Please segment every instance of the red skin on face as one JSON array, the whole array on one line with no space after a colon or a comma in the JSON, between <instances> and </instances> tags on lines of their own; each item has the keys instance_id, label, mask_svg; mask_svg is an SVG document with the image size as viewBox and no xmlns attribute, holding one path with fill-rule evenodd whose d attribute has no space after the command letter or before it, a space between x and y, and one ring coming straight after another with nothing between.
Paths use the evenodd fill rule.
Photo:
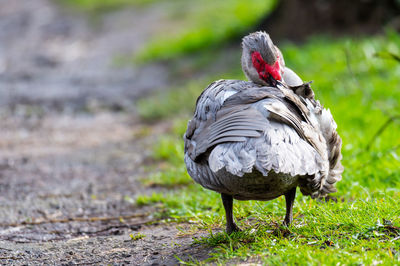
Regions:
<instances>
[{"instance_id":1,"label":"red skin on face","mask_svg":"<svg viewBox=\"0 0 400 266\"><path fill-rule=\"evenodd\" d=\"M268 64L263 60L261 55L260 53L256 51L251 54L252 58L252 62L259 75L260 79L262 79L266 81L268 80L268 76L270 75L276 80L281 80L280 68L279 61L279 56L277 56L277 60L276 61L272 66Z\"/></svg>"}]
</instances>

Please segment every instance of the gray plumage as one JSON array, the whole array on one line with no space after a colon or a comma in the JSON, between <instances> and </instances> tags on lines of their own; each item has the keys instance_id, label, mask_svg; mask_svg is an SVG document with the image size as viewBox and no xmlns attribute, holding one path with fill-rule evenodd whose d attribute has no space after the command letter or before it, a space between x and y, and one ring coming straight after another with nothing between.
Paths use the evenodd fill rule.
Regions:
<instances>
[{"instance_id":1,"label":"gray plumage","mask_svg":"<svg viewBox=\"0 0 400 266\"><path fill-rule=\"evenodd\" d=\"M208 86L198 98L193 119L189 121L187 130L184 136L185 148L185 161L189 175L198 183L204 187L221 193L227 214L227 232L236 231L238 227L228 218L231 213L232 198L242 200L269 200L284 195L291 204L287 205L286 225L290 223L292 218L291 210L295 194L295 189L298 185L303 194L314 197L323 196L335 191L334 184L341 179L343 168L340 162L341 140L336 131L336 125L329 110L323 109L319 102L314 100L314 95L308 83L304 84L293 71L289 71L288 84L284 80L273 86L264 86L258 83L235 80L219 80Z\"/></svg>"},{"instance_id":2,"label":"gray plumage","mask_svg":"<svg viewBox=\"0 0 400 266\"><path fill-rule=\"evenodd\" d=\"M334 191L332 184L339 180L341 171L330 173L330 169L342 170L337 164L338 154L330 155L327 143L336 143L329 150L340 149L340 139L335 131L336 125L324 126L333 122L329 111L323 110L317 102L313 103L309 100L304 100L308 105L308 116L297 109L295 105L281 90L285 90L291 97L298 97L282 85L280 89L273 87L263 87L250 82L230 80L221 80L212 84L206 89L198 100L195 114L188 126L188 130L185 135L185 160L188 171L195 181L208 188L221 193L231 194L238 199L272 199L281 195L290 187L299 185L304 193L313 196L322 196ZM272 170L276 174L289 175L296 178L276 187L267 188L271 193L252 193L245 186L260 185L271 186L271 182L279 182L267 177ZM260 184L260 176L264 177L265 184ZM332 157L332 165L329 164L329 157ZM224 100L226 94L233 94ZM319 123L322 119L322 128ZM328 141L323 135L328 136ZM280 175L275 175L278 180ZM306 120L316 120L311 122Z\"/></svg>"}]
</instances>

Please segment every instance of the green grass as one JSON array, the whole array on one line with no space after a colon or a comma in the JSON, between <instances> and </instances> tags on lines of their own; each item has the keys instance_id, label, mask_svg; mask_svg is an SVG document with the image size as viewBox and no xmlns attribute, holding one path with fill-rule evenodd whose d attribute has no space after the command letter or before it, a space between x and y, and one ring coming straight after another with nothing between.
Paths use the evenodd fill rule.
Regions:
<instances>
[{"instance_id":1,"label":"green grass","mask_svg":"<svg viewBox=\"0 0 400 266\"><path fill-rule=\"evenodd\" d=\"M215 1L211 0L187 0L183 1L177 1L175 11L172 15L171 20L176 21L174 31L169 31L158 35L150 42L146 48L135 55L136 60L140 62L146 62L154 60L166 60L211 47L215 48L227 41L241 36L258 22L260 18L268 14L273 9L276 4L277 0L250 0L246 1L236 0Z\"/></svg>"},{"instance_id":2,"label":"green grass","mask_svg":"<svg viewBox=\"0 0 400 266\"><path fill-rule=\"evenodd\" d=\"M229 236L221 231L225 226L225 218L220 196L197 185L182 171L183 163L182 159L183 147L181 138L190 115L189 110L193 110L196 98L205 86L193 84L190 92L178 89L162 97L175 100L173 110L167 110L165 116L180 112L180 118L170 136L155 144L154 157L167 163L166 170L159 172L161 183L168 183L170 187L185 180L186 187L177 190L140 197L137 201L138 205L159 204L162 215L177 221L189 221L194 224L191 232L202 230L210 231L209 236L193 241L215 249L208 262L224 264L228 262L237 263L248 260L267 264L356 265L382 264L387 265L400 264L400 119L396 117L400 116L400 63L392 58L383 58L375 55L389 53L400 55L400 35L389 31L385 36L367 38L356 40L346 38L335 40L323 37L315 38L300 46L288 43L281 46L287 65L300 74L304 80L314 80L313 88L318 99L331 110L338 125L338 130L343 140L343 162L345 169L342 181L337 184L338 192L333 195L338 201L313 200L298 194L294 208L295 217L293 225L288 229L280 226L285 213L285 205L283 197L267 202L247 201L234 203L234 213L243 231ZM375 135L390 117L395 117L381 134ZM240 61L230 73L237 73ZM176 97L180 92L187 95Z\"/></svg>"},{"instance_id":3,"label":"green grass","mask_svg":"<svg viewBox=\"0 0 400 266\"><path fill-rule=\"evenodd\" d=\"M185 119L171 119L172 125L170 135L162 136L158 140L152 147L152 159L154 160L154 164L148 168L150 173L140 180L145 186L157 187L174 188L191 184L194 183L188 174L185 165L182 163L184 159L184 155L182 152L183 148L183 142L181 141L183 133L186 130Z\"/></svg>"},{"instance_id":4,"label":"green grass","mask_svg":"<svg viewBox=\"0 0 400 266\"><path fill-rule=\"evenodd\" d=\"M134 233L130 234L129 235L132 241L135 241L145 238L145 235L144 235L140 233L132 234Z\"/></svg>"},{"instance_id":5,"label":"green grass","mask_svg":"<svg viewBox=\"0 0 400 266\"><path fill-rule=\"evenodd\" d=\"M110 11L123 8L129 6L139 6L152 3L160 0L58 0L65 5L81 11L86 12L93 14L99 14Z\"/></svg>"},{"instance_id":6,"label":"green grass","mask_svg":"<svg viewBox=\"0 0 400 266\"><path fill-rule=\"evenodd\" d=\"M199 88L205 87L207 85L206 81L200 81L198 80L189 82L185 85L180 88L157 92L150 97L141 99L136 102L137 109L139 114L142 119L149 122L167 118L173 115L179 115L179 113L184 114L185 116L189 113L194 111L193 101L199 94Z\"/></svg>"},{"instance_id":7,"label":"green grass","mask_svg":"<svg viewBox=\"0 0 400 266\"><path fill-rule=\"evenodd\" d=\"M293 264L297 261L314 264L334 264L340 262L371 265L373 261L381 261L388 265L394 261L400 262L400 245L398 237L400 236L400 210L398 203L400 196L400 192L379 192L361 194L358 199L335 202L316 201L302 196L297 197L294 210L296 217L294 223L288 230L280 225L284 216L285 204L283 198L267 202L250 201L246 202L235 202L234 212L239 224L243 231L230 236L219 231L225 227L224 211L218 194L201 188L196 185L192 185L178 192L164 194L160 193L138 199L141 205L146 204L161 203L164 207L162 212L164 217L169 217L176 221L189 221L196 224L192 231L201 230L210 231L210 235L194 242L215 248L210 260L222 263L232 259L245 260L252 257L263 257L262 261L268 264ZM213 229L216 233L211 233Z\"/></svg>"},{"instance_id":8,"label":"green grass","mask_svg":"<svg viewBox=\"0 0 400 266\"><path fill-rule=\"evenodd\" d=\"M152 157L158 162L163 162L157 165L159 170L142 179L142 183L147 186L156 186L170 188L187 185L193 183L187 172L185 167L182 163L183 159L183 143L177 136L176 132L182 132L182 123L178 122L173 129L174 135L161 137L153 147L153 152Z\"/></svg>"},{"instance_id":9,"label":"green grass","mask_svg":"<svg viewBox=\"0 0 400 266\"><path fill-rule=\"evenodd\" d=\"M140 7L149 4L157 4L161 8L169 15L168 20L164 22L172 26L162 32L158 32L145 48L137 53L133 57L135 62L147 62L155 60L169 60L178 56L194 52L208 48L216 48L230 40L241 37L245 32L254 27L257 22L273 10L278 0L247 0L249 1L235 0L216 1L210 0L176 0L172 1L150 0L57 0L61 3L76 10L82 11L95 16L114 10L129 7Z\"/></svg>"},{"instance_id":10,"label":"green grass","mask_svg":"<svg viewBox=\"0 0 400 266\"><path fill-rule=\"evenodd\" d=\"M249 221L250 227L245 223L245 230L230 236L224 233L218 233L198 240L198 242L217 248L213 258L220 262L238 257L244 260L251 256L258 256L263 263L270 264L314 264L333 265L339 262L346 264L362 264L371 265L375 261L380 261L389 264L395 260L399 261L400 257L398 251L400 245L394 239L400 235L400 228L393 226L393 222L399 224L399 211L390 207L398 201L389 197L384 201L375 200L371 201L358 200L353 202L335 203L309 203L307 199L303 198L298 206L298 211L304 214L289 229L267 221L281 218L269 213L271 208L264 209L265 214L261 214L253 221ZM383 217L394 219L383 222ZM246 217L245 222L250 219Z\"/></svg>"}]
</instances>

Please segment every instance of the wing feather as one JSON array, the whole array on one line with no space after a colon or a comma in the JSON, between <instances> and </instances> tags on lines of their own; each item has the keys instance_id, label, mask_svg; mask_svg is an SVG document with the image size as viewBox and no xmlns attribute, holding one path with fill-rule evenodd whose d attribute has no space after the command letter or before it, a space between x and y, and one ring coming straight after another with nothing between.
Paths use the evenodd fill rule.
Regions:
<instances>
[{"instance_id":1,"label":"wing feather","mask_svg":"<svg viewBox=\"0 0 400 266\"><path fill-rule=\"evenodd\" d=\"M197 160L198 156L217 144L225 142L241 142L246 141L246 138L256 137L260 137L265 129L267 121L258 111L251 108L242 109L239 107L233 107L230 111L221 115L217 115L217 120L213 122L209 121L204 124L203 130L194 135L191 140L197 144L190 155L193 160Z\"/></svg>"}]
</instances>

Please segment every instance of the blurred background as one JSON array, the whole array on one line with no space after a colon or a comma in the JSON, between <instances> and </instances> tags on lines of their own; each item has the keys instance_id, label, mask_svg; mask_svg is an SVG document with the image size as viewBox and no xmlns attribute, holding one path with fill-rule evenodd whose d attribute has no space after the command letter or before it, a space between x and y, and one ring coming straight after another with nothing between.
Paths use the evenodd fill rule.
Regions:
<instances>
[{"instance_id":1,"label":"blurred background","mask_svg":"<svg viewBox=\"0 0 400 266\"><path fill-rule=\"evenodd\" d=\"M73 223L67 228L58 225L25 227L15 231L4 231L10 223L77 217L109 216L128 216L155 204L163 210L163 215L185 219L213 217L213 223L223 223L211 213L221 213L219 206L217 195L209 194L193 184L184 167L182 136L194 109L196 98L206 86L216 79L245 79L240 67L241 37L259 29L267 31L284 55L286 65L292 69L305 81L311 81L317 99L332 112L343 140L343 163L346 169L338 186L340 193L337 197L346 200L377 195L400 199L400 0L335 1L331 0L227 0L223 1L199 0L0 0L0 221L4 229L0 235L8 241L33 243L58 239L63 240L93 232L104 224L86 223L82 234L82 223ZM196 193L199 205L193 206L191 193ZM204 197L215 201L201 203Z\"/></svg>"}]
</instances>

